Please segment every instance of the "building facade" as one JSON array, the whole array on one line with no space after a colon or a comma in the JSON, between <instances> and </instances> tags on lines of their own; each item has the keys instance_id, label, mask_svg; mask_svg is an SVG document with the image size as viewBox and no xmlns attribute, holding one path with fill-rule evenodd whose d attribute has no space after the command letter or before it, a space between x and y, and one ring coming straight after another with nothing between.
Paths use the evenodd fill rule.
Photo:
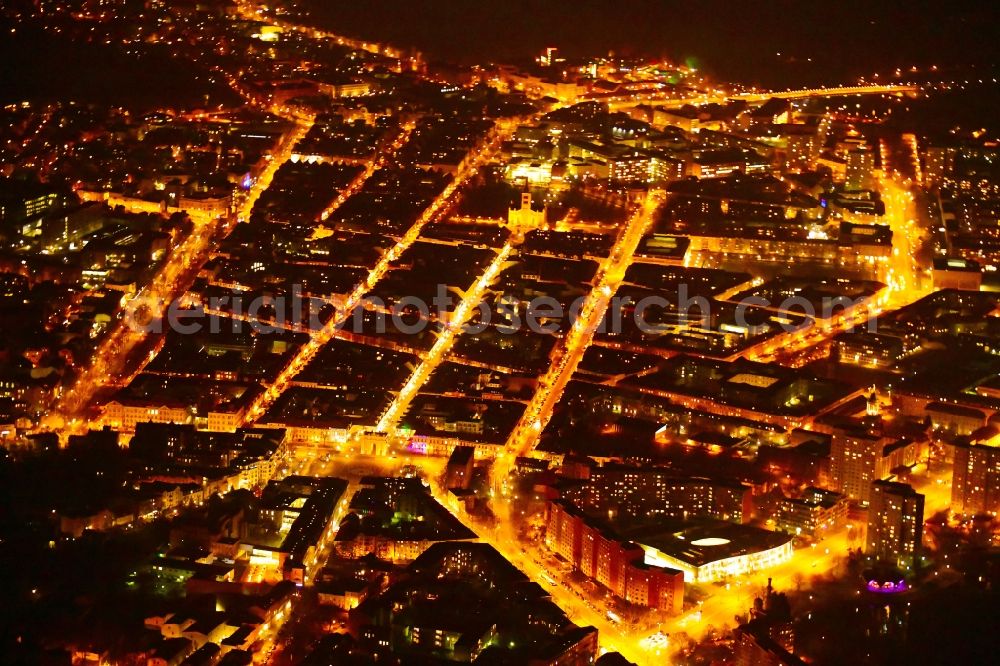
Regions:
<instances>
[{"instance_id":1,"label":"building facade","mask_svg":"<svg viewBox=\"0 0 1000 666\"><path fill-rule=\"evenodd\" d=\"M953 512L964 515L987 514L997 515L1000 510L1000 447L984 442L958 442L954 447L951 507Z\"/></svg>"},{"instance_id":2,"label":"building facade","mask_svg":"<svg viewBox=\"0 0 1000 666\"><path fill-rule=\"evenodd\" d=\"M923 525L924 496L913 489L909 484L887 481L876 481L872 484L866 535L866 554L878 561L886 562L902 568L912 567L918 557L921 545Z\"/></svg>"},{"instance_id":3,"label":"building facade","mask_svg":"<svg viewBox=\"0 0 1000 666\"><path fill-rule=\"evenodd\" d=\"M545 542L549 548L572 564L574 569L595 580L621 598L633 604L665 611L671 614L679 614L683 608L684 574L680 571L644 563L645 550L634 542L622 541L567 502L556 501L550 503Z\"/></svg>"},{"instance_id":4,"label":"building facade","mask_svg":"<svg viewBox=\"0 0 1000 666\"><path fill-rule=\"evenodd\" d=\"M590 470L588 484L564 491L564 496L586 511L601 514L609 512L616 515L679 517L707 516L737 522L744 522L749 519L752 509L751 488L738 482L701 478L678 478L675 472L659 469L645 469L623 465L608 464Z\"/></svg>"}]
</instances>

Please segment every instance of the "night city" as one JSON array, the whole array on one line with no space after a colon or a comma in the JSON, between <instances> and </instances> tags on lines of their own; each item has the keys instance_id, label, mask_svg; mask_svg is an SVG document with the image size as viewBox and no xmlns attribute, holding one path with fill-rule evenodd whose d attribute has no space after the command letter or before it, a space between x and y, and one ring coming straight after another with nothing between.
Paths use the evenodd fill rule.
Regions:
<instances>
[{"instance_id":1,"label":"night city","mask_svg":"<svg viewBox=\"0 0 1000 666\"><path fill-rule=\"evenodd\" d=\"M0 658L2 666L986 666L1000 659L1000 215L1000 4L920 1L532 0L3 0L0 9Z\"/></svg>"}]
</instances>

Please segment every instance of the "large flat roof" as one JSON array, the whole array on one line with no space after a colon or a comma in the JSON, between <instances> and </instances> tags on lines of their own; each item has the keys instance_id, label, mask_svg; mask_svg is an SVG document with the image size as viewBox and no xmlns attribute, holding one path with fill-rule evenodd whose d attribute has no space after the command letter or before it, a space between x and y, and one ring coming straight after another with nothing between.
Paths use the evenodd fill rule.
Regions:
<instances>
[{"instance_id":1,"label":"large flat roof","mask_svg":"<svg viewBox=\"0 0 1000 666\"><path fill-rule=\"evenodd\" d=\"M695 567L699 567L716 561L777 548L791 541L792 536L751 526L712 520L686 524L678 529L646 528L628 532L627 537L648 548L653 548L670 557Z\"/></svg>"}]
</instances>

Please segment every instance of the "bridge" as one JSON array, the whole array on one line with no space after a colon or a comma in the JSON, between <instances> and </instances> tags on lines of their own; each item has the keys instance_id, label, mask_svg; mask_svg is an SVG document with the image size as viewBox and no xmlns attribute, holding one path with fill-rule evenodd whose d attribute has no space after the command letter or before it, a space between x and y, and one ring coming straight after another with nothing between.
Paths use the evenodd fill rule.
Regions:
<instances>
[{"instance_id":1,"label":"bridge","mask_svg":"<svg viewBox=\"0 0 1000 666\"><path fill-rule=\"evenodd\" d=\"M846 86L827 88L819 88L763 93L749 93L734 95L730 99L741 99L749 101L765 101L770 98L789 99L799 99L811 97L819 97L880 94L915 94L920 91L918 86L901 84L899 85L880 85Z\"/></svg>"},{"instance_id":2,"label":"bridge","mask_svg":"<svg viewBox=\"0 0 1000 666\"><path fill-rule=\"evenodd\" d=\"M827 97L856 95L917 94L920 90L919 86L904 84L897 85L880 85L846 86L779 91L740 93L734 95L708 94L684 98L670 98L647 95L634 95L623 97L605 99L612 111L635 106L639 104L664 108L678 108L688 105L701 105L713 103L725 103L730 101L741 100L749 102L764 102L771 98L788 99L803 99L813 97Z\"/></svg>"}]
</instances>

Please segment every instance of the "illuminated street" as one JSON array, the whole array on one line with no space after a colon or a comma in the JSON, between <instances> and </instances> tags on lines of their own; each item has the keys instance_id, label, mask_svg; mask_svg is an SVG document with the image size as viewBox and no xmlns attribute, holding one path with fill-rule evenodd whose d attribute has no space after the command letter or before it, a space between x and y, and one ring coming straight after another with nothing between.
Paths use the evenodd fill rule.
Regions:
<instances>
[{"instance_id":1,"label":"illuminated street","mask_svg":"<svg viewBox=\"0 0 1000 666\"><path fill-rule=\"evenodd\" d=\"M247 421L257 420L283 392L291 379L297 375L314 357L323 346L332 339L337 329L361 302L364 297L384 275L391 265L419 236L423 227L436 218L439 213L450 205L451 199L464 181L474 175L480 166L490 161L507 132L512 131L513 126L495 128L486 145L464 163L464 168L446 187L389 251L384 253L366 277L346 300L334 317L327 321L321 330L315 333L307 343L301 346L297 354L261 396L247 411Z\"/></svg>"},{"instance_id":2,"label":"illuminated street","mask_svg":"<svg viewBox=\"0 0 1000 666\"><path fill-rule=\"evenodd\" d=\"M145 317L154 318L161 316L167 306L183 294L220 239L229 231L231 220L207 219L202 216L193 216L194 230L183 242L171 251L153 283L130 298L124 309L127 314L105 339L100 348L96 350L91 364L61 398L59 405L46 422L48 428L59 431L64 436L85 431L89 416L86 410L95 396L105 389L116 386L125 372L138 372L126 366L135 351L149 337L143 325ZM246 194L242 206L231 216L237 219L246 217L256 201L268 187L276 171L288 160L297 141L308 132L310 124L296 124L280 141L266 168Z\"/></svg>"},{"instance_id":3,"label":"illuminated street","mask_svg":"<svg viewBox=\"0 0 1000 666\"><path fill-rule=\"evenodd\" d=\"M534 666L792 666L833 664L938 666L991 663L999 579L993 556L1000 543L1000 122L995 10L942 3L895 9L871 4L839 12L796 4L740 8L723 3L685 12L667 3L344 3L303 0L200 0L196 3L118 0L15 0L0 7L6 77L0 109L0 553L6 588L0 664L291 666L297 664L530 664Z\"/></svg>"},{"instance_id":4,"label":"illuminated street","mask_svg":"<svg viewBox=\"0 0 1000 666\"><path fill-rule=\"evenodd\" d=\"M582 306L578 317L553 356L553 362L546 375L540 379L539 387L507 444L504 457L494 467L494 488L500 489L515 457L526 455L535 446L539 434L551 415L552 409L577 367L598 326L604 317L611 300L633 258L636 247L648 229L654 214L662 199L658 193L650 193L632 215L620 232L616 244L600 269L589 296Z\"/></svg>"},{"instance_id":5,"label":"illuminated street","mask_svg":"<svg viewBox=\"0 0 1000 666\"><path fill-rule=\"evenodd\" d=\"M423 358L380 421L376 429L380 432L392 433L396 430L399 420L405 412L412 399L450 350L456 337L462 334L463 328L475 313L490 286L504 268L514 249L512 243L507 243L500 250L484 272L464 294L456 309L451 313L447 322L432 347Z\"/></svg>"}]
</instances>

